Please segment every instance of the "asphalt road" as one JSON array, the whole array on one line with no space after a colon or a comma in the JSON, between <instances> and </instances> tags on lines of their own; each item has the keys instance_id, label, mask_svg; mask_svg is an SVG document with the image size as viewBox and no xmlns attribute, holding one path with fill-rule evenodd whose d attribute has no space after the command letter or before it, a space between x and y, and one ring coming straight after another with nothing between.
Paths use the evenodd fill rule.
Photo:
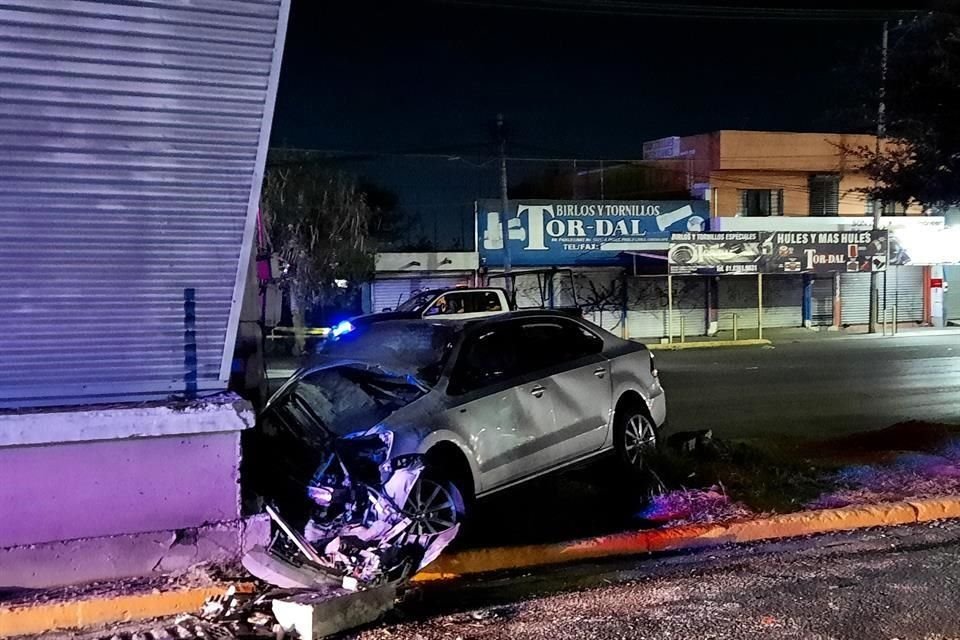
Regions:
<instances>
[{"instance_id":1,"label":"asphalt road","mask_svg":"<svg viewBox=\"0 0 960 640\"><path fill-rule=\"evenodd\" d=\"M903 639L960 638L960 524L951 522L817 537L794 541L725 548L664 558L582 566L467 585L428 589L410 600L391 621L347 637L359 640L462 640L670 639L711 638L734 639L828 638Z\"/></svg>"},{"instance_id":2,"label":"asphalt road","mask_svg":"<svg viewBox=\"0 0 960 640\"><path fill-rule=\"evenodd\" d=\"M713 429L715 437L763 441L818 440L861 431L876 430L905 420L914 420L960 424L960 335L809 340L759 348L706 349L658 353L659 368L668 394L668 417L671 431Z\"/></svg>"}]
</instances>

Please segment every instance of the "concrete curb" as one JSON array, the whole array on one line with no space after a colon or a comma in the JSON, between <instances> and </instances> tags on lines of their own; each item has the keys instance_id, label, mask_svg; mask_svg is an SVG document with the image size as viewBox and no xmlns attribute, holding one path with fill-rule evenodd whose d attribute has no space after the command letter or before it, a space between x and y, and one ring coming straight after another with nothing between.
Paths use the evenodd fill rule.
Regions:
<instances>
[{"instance_id":1,"label":"concrete curb","mask_svg":"<svg viewBox=\"0 0 960 640\"><path fill-rule=\"evenodd\" d=\"M637 531L553 544L470 550L442 556L413 579L421 582L448 579L469 575L602 558L701 548L731 543L740 543L876 527L919 523L950 518L960 518L960 496L948 497L809 511L734 522L687 525L673 528Z\"/></svg>"},{"instance_id":2,"label":"concrete curb","mask_svg":"<svg viewBox=\"0 0 960 640\"><path fill-rule=\"evenodd\" d=\"M699 341L679 343L654 343L646 345L649 350L661 350L670 351L694 349L701 349L731 347L763 346L773 344L769 339L745 339L743 340L727 340Z\"/></svg>"},{"instance_id":3,"label":"concrete curb","mask_svg":"<svg viewBox=\"0 0 960 640\"><path fill-rule=\"evenodd\" d=\"M37 634L43 632L72 629L112 623L123 623L186 613L198 612L207 598L224 594L228 586L222 584L209 586L127 595L96 597L47 603L26 604L22 606L0 607L0 638Z\"/></svg>"},{"instance_id":4,"label":"concrete curb","mask_svg":"<svg viewBox=\"0 0 960 640\"><path fill-rule=\"evenodd\" d=\"M883 526L914 524L950 518L960 518L960 495L947 497L802 512L735 522L689 525L671 528L622 533L554 544L471 550L443 556L413 579L419 582L456 578L461 576L611 557L700 548L730 543L740 543ZM100 597L8 607L0 606L0 638L154 618L198 611L206 599L225 593L228 585L216 584L207 586L137 594Z\"/></svg>"}]
</instances>

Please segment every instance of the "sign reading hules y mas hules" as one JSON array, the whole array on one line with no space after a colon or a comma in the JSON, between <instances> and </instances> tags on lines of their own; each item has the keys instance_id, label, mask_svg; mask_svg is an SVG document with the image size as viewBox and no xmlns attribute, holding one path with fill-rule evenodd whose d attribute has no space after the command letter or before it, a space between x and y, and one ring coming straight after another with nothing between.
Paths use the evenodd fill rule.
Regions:
<instances>
[{"instance_id":1,"label":"sign reading hules y mas hules","mask_svg":"<svg viewBox=\"0 0 960 640\"><path fill-rule=\"evenodd\" d=\"M887 231L867 231L782 232L758 231L672 234L668 253L670 274L724 274L828 272L864 272L886 270L888 242Z\"/></svg>"}]
</instances>

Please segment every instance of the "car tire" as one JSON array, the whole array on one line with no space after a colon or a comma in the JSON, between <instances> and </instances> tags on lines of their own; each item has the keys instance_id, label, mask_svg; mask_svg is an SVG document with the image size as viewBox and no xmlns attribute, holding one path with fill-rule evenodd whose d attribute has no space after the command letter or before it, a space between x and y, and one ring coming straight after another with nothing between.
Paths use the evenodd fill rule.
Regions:
<instances>
[{"instance_id":1,"label":"car tire","mask_svg":"<svg viewBox=\"0 0 960 640\"><path fill-rule=\"evenodd\" d=\"M647 409L640 402L633 402L618 408L615 418L614 429L614 445L617 457L623 467L627 470L634 473L642 473L648 470L648 457L656 451L658 440L657 429Z\"/></svg>"},{"instance_id":2,"label":"car tire","mask_svg":"<svg viewBox=\"0 0 960 640\"><path fill-rule=\"evenodd\" d=\"M455 482L441 469L428 464L410 492L407 502L404 506L404 513L413 520L408 533L415 535L437 535L457 524L463 524L467 511L463 493Z\"/></svg>"}]
</instances>

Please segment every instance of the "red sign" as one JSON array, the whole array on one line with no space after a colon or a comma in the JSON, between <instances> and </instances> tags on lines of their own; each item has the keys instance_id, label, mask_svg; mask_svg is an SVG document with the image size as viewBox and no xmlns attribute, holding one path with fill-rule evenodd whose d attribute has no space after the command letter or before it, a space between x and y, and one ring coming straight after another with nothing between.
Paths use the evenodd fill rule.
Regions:
<instances>
[{"instance_id":1,"label":"red sign","mask_svg":"<svg viewBox=\"0 0 960 640\"><path fill-rule=\"evenodd\" d=\"M930 288L943 288L944 282L942 278L932 278L930 281Z\"/></svg>"}]
</instances>

